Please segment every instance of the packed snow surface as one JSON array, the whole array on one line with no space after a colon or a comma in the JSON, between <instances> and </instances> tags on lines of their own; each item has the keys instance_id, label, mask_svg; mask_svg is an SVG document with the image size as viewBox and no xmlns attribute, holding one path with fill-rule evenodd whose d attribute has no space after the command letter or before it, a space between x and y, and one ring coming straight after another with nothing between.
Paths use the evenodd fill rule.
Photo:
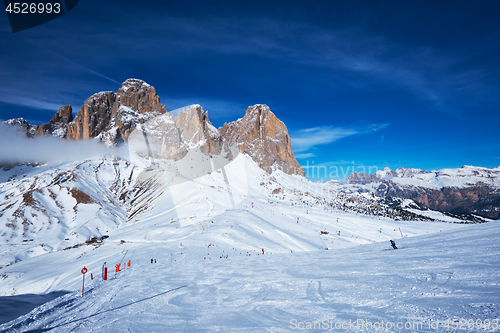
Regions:
<instances>
[{"instance_id":1,"label":"packed snow surface","mask_svg":"<svg viewBox=\"0 0 500 333\"><path fill-rule=\"evenodd\" d=\"M463 227L455 230L396 240L399 250L391 250L388 241L343 249L257 255L258 250L247 257L245 250L233 249L220 241L209 248L193 247L185 240L182 247L160 242L132 243L103 245L100 256L94 250L78 259L60 254L47 255L32 266L48 265L61 273L59 282L67 285L73 282L72 292L45 304L25 315L1 326L0 329L12 332L53 328L52 332L125 331L173 332L188 331L231 331L236 332L289 331L315 323L321 323L321 330L325 331L336 325L355 322L359 326L342 331L423 332L457 332L451 327L445 328L447 321L472 320L473 325L489 323L490 329L468 331L497 332L495 324L499 317L500 273L498 269L500 263L498 238L500 234L499 222ZM131 267L107 281L100 281L100 263L105 260L112 262L131 260ZM83 298L77 286L83 277L71 272L80 270L84 263L96 276L86 286L86 293ZM46 274L34 271L29 273L33 282L43 283ZM367 322L380 324L383 320L385 329L375 330L367 326ZM439 330L428 327L437 323ZM155 258L157 263L150 264L150 258ZM412 329L396 329L398 325Z\"/></svg>"}]
</instances>

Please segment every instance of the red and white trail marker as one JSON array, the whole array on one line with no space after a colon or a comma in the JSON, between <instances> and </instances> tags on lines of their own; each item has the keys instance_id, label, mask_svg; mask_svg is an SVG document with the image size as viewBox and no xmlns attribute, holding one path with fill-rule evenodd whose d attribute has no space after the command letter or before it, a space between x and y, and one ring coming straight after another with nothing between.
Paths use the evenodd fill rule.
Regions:
<instances>
[{"instance_id":1,"label":"red and white trail marker","mask_svg":"<svg viewBox=\"0 0 500 333\"><path fill-rule=\"evenodd\" d=\"M82 291L82 298L84 294L84 288L85 274L87 273L87 269L84 265L84 267L81 271L81 272L83 275Z\"/></svg>"}]
</instances>

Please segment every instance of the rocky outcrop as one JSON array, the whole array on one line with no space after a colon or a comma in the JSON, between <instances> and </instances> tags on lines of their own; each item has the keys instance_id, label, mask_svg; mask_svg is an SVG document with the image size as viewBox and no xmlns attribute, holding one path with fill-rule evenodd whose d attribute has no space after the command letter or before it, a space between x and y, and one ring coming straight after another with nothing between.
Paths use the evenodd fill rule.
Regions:
<instances>
[{"instance_id":1,"label":"rocky outcrop","mask_svg":"<svg viewBox=\"0 0 500 333\"><path fill-rule=\"evenodd\" d=\"M240 152L249 154L256 163L264 170L269 173L275 169L279 169L288 174L305 175L303 168L297 162L291 149L290 140L286 126L272 113L267 105L257 104L248 108L244 117L228 124L226 123L219 130L224 141L232 145L239 146Z\"/></svg>"},{"instance_id":2,"label":"rocky outcrop","mask_svg":"<svg viewBox=\"0 0 500 333\"><path fill-rule=\"evenodd\" d=\"M116 100L116 94L113 92L101 92L93 95L86 100L72 122L68 124L67 135L67 139L83 139L94 138L104 131L108 130L111 122L111 115L113 106Z\"/></svg>"},{"instance_id":3,"label":"rocky outcrop","mask_svg":"<svg viewBox=\"0 0 500 333\"><path fill-rule=\"evenodd\" d=\"M132 132L128 139L129 147L131 147L140 155L150 154L156 158L161 158L178 160L184 157L188 150L194 149L206 155L220 154L223 144L221 136L217 129L213 126L208 118L208 113L203 111L201 105L191 105L180 110L174 118L169 112L154 117L140 126L136 131ZM147 138L147 143L149 151L145 153L145 138Z\"/></svg>"},{"instance_id":4,"label":"rocky outcrop","mask_svg":"<svg viewBox=\"0 0 500 333\"><path fill-rule=\"evenodd\" d=\"M377 188L376 195L379 196L404 198L411 199L417 203L423 208L428 208L434 210L459 214L474 214L493 219L500 219L500 192L483 183L478 183L474 186L464 188L444 187L440 189L431 189L423 187L402 187L390 181L385 181Z\"/></svg>"},{"instance_id":5,"label":"rocky outcrop","mask_svg":"<svg viewBox=\"0 0 500 333\"><path fill-rule=\"evenodd\" d=\"M39 125L31 125L23 118L14 118L16 119L11 119L4 121L4 124L17 127L20 133L24 136L31 138L35 136L37 131L39 127Z\"/></svg>"},{"instance_id":6,"label":"rocky outcrop","mask_svg":"<svg viewBox=\"0 0 500 333\"><path fill-rule=\"evenodd\" d=\"M379 171L375 174L368 175L355 172L348 177L346 188L350 186L358 192L372 192L379 197L411 199L418 204L421 208L456 214L475 214L487 218L500 219L500 168L489 169L480 167L464 166L457 169L446 169L428 172L420 169L404 168L399 168L395 171L388 168Z\"/></svg>"},{"instance_id":7,"label":"rocky outcrop","mask_svg":"<svg viewBox=\"0 0 500 333\"><path fill-rule=\"evenodd\" d=\"M133 79L127 79L117 93L111 92L102 92L95 94L87 99L75 117L74 121L69 124L67 138L70 139L81 139L96 138L111 146L117 145L118 143L126 141L130 133L137 125L145 122L153 117L167 112L165 106L160 103L160 99L153 87L141 80Z\"/></svg>"},{"instance_id":8,"label":"rocky outcrop","mask_svg":"<svg viewBox=\"0 0 500 333\"><path fill-rule=\"evenodd\" d=\"M36 132L36 136L47 135L58 136L56 137L66 138L67 134L68 125L73 119L72 112L72 108L69 104L60 108L49 122L45 124L40 125L40 126Z\"/></svg>"},{"instance_id":9,"label":"rocky outcrop","mask_svg":"<svg viewBox=\"0 0 500 333\"><path fill-rule=\"evenodd\" d=\"M154 112L165 113L166 109L164 105L160 104L160 99L156 92L155 88L143 81L138 79L128 79L123 83L121 88L117 91L117 102L121 105L128 107L140 113ZM117 110L119 106L117 105L113 108Z\"/></svg>"},{"instance_id":10,"label":"rocky outcrop","mask_svg":"<svg viewBox=\"0 0 500 333\"><path fill-rule=\"evenodd\" d=\"M349 175L347 179L353 184L367 184L380 179L374 174L370 174L362 173L355 171L355 172Z\"/></svg>"},{"instance_id":11,"label":"rocky outcrop","mask_svg":"<svg viewBox=\"0 0 500 333\"><path fill-rule=\"evenodd\" d=\"M220 154L223 142L219 131L213 126L208 117L208 112L204 112L200 105L192 105L180 111L174 118L176 126L181 134L182 141L191 146L200 145L200 150L207 155L212 154Z\"/></svg>"}]
</instances>

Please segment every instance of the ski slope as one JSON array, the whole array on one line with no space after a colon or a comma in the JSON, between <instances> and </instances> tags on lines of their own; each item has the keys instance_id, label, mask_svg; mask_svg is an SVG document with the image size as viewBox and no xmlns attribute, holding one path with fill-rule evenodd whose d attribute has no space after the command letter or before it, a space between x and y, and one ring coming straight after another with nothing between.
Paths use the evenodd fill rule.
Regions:
<instances>
[{"instance_id":1,"label":"ski slope","mask_svg":"<svg viewBox=\"0 0 500 333\"><path fill-rule=\"evenodd\" d=\"M74 285L69 292L0 327L7 332L17 332L33 330L57 332L120 331L177 332L185 331L282 332L320 323L324 332L350 321L360 324L342 331L363 332L433 332L438 331L428 326L438 323L440 332L457 332L452 328L444 328L448 319L473 319L475 325L490 321L490 329L466 329L470 331L497 332L495 324L500 316L498 298L500 294L499 249L500 228L497 221L486 224L465 226L443 232L396 240L399 250L392 250L388 241L325 251L310 251L256 255L257 251L250 256L239 255L239 251L217 244L206 252L212 252L211 259L200 259L188 249L180 248L185 254L176 253L174 261L169 260L168 246L161 244L155 245L123 244L124 261L133 256L132 265L108 281L101 281L97 278L86 285L86 293L83 299L77 286L81 281L81 276L68 272L61 280L74 278ZM45 256L43 264L55 265L65 258L51 258L53 254ZM365 326L367 321L373 323L385 323L384 330ZM77 270L81 265L70 263L65 270ZM41 281L43 277L34 272L31 279ZM148 263L150 256L158 259L156 264ZM100 267L89 265L95 273ZM388 323L392 323L394 327L387 330ZM228 259L219 257L228 253Z\"/></svg>"},{"instance_id":2,"label":"ski slope","mask_svg":"<svg viewBox=\"0 0 500 333\"><path fill-rule=\"evenodd\" d=\"M395 327L375 331L397 332L397 323L424 325L407 331L435 331L428 324L456 318L490 320L489 331L495 331L493 321L499 317L499 221L478 225L462 225L443 222L395 221L388 218L368 216L334 209L327 205L315 205L317 198L336 199L327 188L313 185L306 180L277 172L268 176L245 155L238 155L236 169L227 168L227 176L215 172L193 181L165 187L157 177L150 181L150 192L136 197L133 218L126 219L117 214L117 220L106 228L107 238L101 243L54 251L24 259L0 269L0 309L9 303L10 314L0 315L0 331L21 332L32 330L60 332L117 331L181 332L202 331L275 332L299 330L315 323L318 330L336 330L335 323L363 321L392 323ZM28 294L58 297L33 309L18 297ZM88 270L86 276L85 297L81 298L82 276L80 270L85 266ZM110 280L101 282L102 264L106 262ZM346 331L374 331L374 327L361 326ZM389 239L395 240L399 250L391 250ZM122 268L115 277L114 268L119 262ZM284 189L278 195L271 193L279 186ZM109 184L120 183L110 175ZM442 332L456 330L439 326ZM95 176L96 181L102 183L103 177ZM122 269L129 260L132 266Z\"/></svg>"}]
</instances>

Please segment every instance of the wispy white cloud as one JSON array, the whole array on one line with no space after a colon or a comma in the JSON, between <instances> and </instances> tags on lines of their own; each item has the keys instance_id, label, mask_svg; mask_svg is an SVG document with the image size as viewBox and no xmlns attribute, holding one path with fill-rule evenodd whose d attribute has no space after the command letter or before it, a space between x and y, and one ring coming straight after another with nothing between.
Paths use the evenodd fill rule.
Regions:
<instances>
[{"instance_id":1,"label":"wispy white cloud","mask_svg":"<svg viewBox=\"0 0 500 333\"><path fill-rule=\"evenodd\" d=\"M300 154L295 154L295 158L299 159L303 159L315 157L317 156L313 153L298 153Z\"/></svg>"},{"instance_id":2,"label":"wispy white cloud","mask_svg":"<svg viewBox=\"0 0 500 333\"><path fill-rule=\"evenodd\" d=\"M333 127L327 126L318 127L303 129L294 134L291 139L291 142L294 150L298 152L303 152L308 150L316 146L321 145L329 144L343 138L354 135L359 133L359 131L354 129Z\"/></svg>"},{"instance_id":3,"label":"wispy white cloud","mask_svg":"<svg viewBox=\"0 0 500 333\"><path fill-rule=\"evenodd\" d=\"M8 95L0 94L0 102L28 107L40 110L51 110L56 111L63 105L59 104L37 98L15 95Z\"/></svg>"},{"instance_id":4,"label":"wispy white cloud","mask_svg":"<svg viewBox=\"0 0 500 333\"><path fill-rule=\"evenodd\" d=\"M357 135L370 134L386 128L389 124L385 123L383 124L371 124L363 128L348 128L325 126L303 129L291 134L291 143L294 150L299 153L305 152L320 145L324 145L332 143L346 137Z\"/></svg>"},{"instance_id":5,"label":"wispy white cloud","mask_svg":"<svg viewBox=\"0 0 500 333\"><path fill-rule=\"evenodd\" d=\"M381 124L372 124L368 125L367 130L366 129L365 133L370 133L370 131L376 132L380 130L384 129L390 125L387 123L383 123Z\"/></svg>"}]
</instances>

